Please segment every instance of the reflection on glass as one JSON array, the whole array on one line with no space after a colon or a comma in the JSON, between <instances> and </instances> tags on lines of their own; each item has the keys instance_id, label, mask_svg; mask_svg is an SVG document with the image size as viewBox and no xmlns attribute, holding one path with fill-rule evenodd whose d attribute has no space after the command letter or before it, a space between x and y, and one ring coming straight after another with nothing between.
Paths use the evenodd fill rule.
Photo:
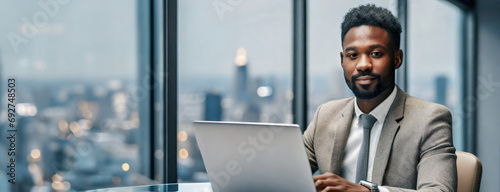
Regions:
<instances>
[{"instance_id":1,"label":"reflection on glass","mask_svg":"<svg viewBox=\"0 0 500 192\"><path fill-rule=\"evenodd\" d=\"M141 175L140 164L145 162L139 155L139 145L148 145L148 137L141 137L141 131L149 127L139 127L139 113L137 105L140 99L136 91L138 87L136 0L91 0L75 1L1 1L0 6L0 17L9 19L1 20L0 34L7 34L0 43L0 58L1 98L6 101L5 82L10 77L16 78L16 89L17 128L15 148L16 156L15 185L9 184L3 168L0 178L0 191L76 191L99 188L129 185L149 184L147 177ZM0 142L1 163L3 167L10 144L3 138ZM3 126L6 122L6 107L2 107L0 122ZM8 133L2 130L0 136L5 139Z\"/></svg>"},{"instance_id":2,"label":"reflection on glass","mask_svg":"<svg viewBox=\"0 0 500 192\"><path fill-rule=\"evenodd\" d=\"M461 17L462 11L453 4L446 1L432 0L410 0L408 6L408 57L408 82L409 94L425 100L445 105L452 111L453 121L453 138L455 146L458 150L463 150L463 110L461 106L462 99L462 95L461 56L460 52L461 48Z\"/></svg>"},{"instance_id":3,"label":"reflection on glass","mask_svg":"<svg viewBox=\"0 0 500 192\"><path fill-rule=\"evenodd\" d=\"M346 86L340 61L340 52L342 52L341 37L341 24L346 13L351 8L368 3L387 8L397 16L397 0L364 0L346 1L308 0L308 15L307 19L308 27L308 83L308 122L312 121L313 116L317 108L322 104L328 101L336 99L340 99L353 96L351 90Z\"/></svg>"},{"instance_id":4,"label":"reflection on glass","mask_svg":"<svg viewBox=\"0 0 500 192\"><path fill-rule=\"evenodd\" d=\"M285 0L268 1L264 0L240 1L208 1L184 0L179 2L179 89L178 162L178 177L181 182L198 181L209 181L191 126L193 120L265 122L284 122L291 123L291 100L293 96L291 89L292 57L292 12L291 1Z\"/></svg>"}]
</instances>

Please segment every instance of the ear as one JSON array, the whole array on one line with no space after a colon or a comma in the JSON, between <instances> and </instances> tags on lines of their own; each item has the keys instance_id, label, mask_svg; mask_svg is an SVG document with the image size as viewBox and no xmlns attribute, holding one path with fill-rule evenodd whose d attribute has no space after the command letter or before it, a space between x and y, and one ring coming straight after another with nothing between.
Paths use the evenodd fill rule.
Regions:
<instances>
[{"instance_id":1,"label":"ear","mask_svg":"<svg viewBox=\"0 0 500 192\"><path fill-rule=\"evenodd\" d=\"M403 52L400 48L400 50L396 51L394 57L394 69L398 69L402 64L403 58Z\"/></svg>"},{"instance_id":2,"label":"ear","mask_svg":"<svg viewBox=\"0 0 500 192\"><path fill-rule=\"evenodd\" d=\"M340 55L341 65L343 65L343 52L340 52Z\"/></svg>"}]
</instances>

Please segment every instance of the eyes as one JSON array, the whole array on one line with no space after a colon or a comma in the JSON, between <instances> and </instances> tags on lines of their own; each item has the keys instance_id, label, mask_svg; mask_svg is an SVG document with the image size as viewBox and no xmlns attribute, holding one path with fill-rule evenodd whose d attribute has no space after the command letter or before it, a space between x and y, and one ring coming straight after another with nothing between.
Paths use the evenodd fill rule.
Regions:
<instances>
[{"instance_id":1,"label":"eyes","mask_svg":"<svg viewBox=\"0 0 500 192\"><path fill-rule=\"evenodd\" d=\"M370 55L374 57L381 57L382 55L382 53L380 52L372 52Z\"/></svg>"},{"instance_id":2,"label":"eyes","mask_svg":"<svg viewBox=\"0 0 500 192\"><path fill-rule=\"evenodd\" d=\"M379 58L383 56L383 53L378 51L374 51L370 53L370 56L374 58ZM351 59L355 59L359 57L359 54L355 52L350 52L352 53L347 53L346 56Z\"/></svg>"}]
</instances>

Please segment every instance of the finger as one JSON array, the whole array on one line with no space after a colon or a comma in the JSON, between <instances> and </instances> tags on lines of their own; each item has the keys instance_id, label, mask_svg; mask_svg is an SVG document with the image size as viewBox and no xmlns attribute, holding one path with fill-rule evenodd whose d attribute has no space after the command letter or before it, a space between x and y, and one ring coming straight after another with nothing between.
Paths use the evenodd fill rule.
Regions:
<instances>
[{"instance_id":1,"label":"finger","mask_svg":"<svg viewBox=\"0 0 500 192\"><path fill-rule=\"evenodd\" d=\"M321 191L325 188L327 187L336 185L336 182L332 180L319 180L315 182L315 186L317 190L317 191Z\"/></svg>"},{"instance_id":2,"label":"finger","mask_svg":"<svg viewBox=\"0 0 500 192\"><path fill-rule=\"evenodd\" d=\"M319 192L324 191L322 190L326 187L324 185L323 187L322 180L319 180L315 182L316 191Z\"/></svg>"},{"instance_id":3,"label":"finger","mask_svg":"<svg viewBox=\"0 0 500 192\"><path fill-rule=\"evenodd\" d=\"M330 186L325 188L320 192L333 192L337 191L335 188L335 187Z\"/></svg>"},{"instance_id":4,"label":"finger","mask_svg":"<svg viewBox=\"0 0 500 192\"><path fill-rule=\"evenodd\" d=\"M315 184L316 188L321 187L323 188L323 180L318 180L314 182L316 183Z\"/></svg>"},{"instance_id":5,"label":"finger","mask_svg":"<svg viewBox=\"0 0 500 192\"><path fill-rule=\"evenodd\" d=\"M341 184L339 180L335 179L329 179L325 180L318 180L321 181L321 185L325 187L330 186L336 186L340 184Z\"/></svg>"},{"instance_id":6,"label":"finger","mask_svg":"<svg viewBox=\"0 0 500 192\"><path fill-rule=\"evenodd\" d=\"M322 174L321 175L317 175L313 176L313 178L315 181L318 180L326 179L326 176Z\"/></svg>"},{"instance_id":7,"label":"finger","mask_svg":"<svg viewBox=\"0 0 500 192\"><path fill-rule=\"evenodd\" d=\"M359 191L344 185L337 185L335 186L329 186L324 188L323 191L334 192L342 192L355 191Z\"/></svg>"},{"instance_id":8,"label":"finger","mask_svg":"<svg viewBox=\"0 0 500 192\"><path fill-rule=\"evenodd\" d=\"M324 191L325 189L325 188L329 187L331 187L329 188L334 187L339 184L336 180L318 180L315 184L316 191L321 192L319 191Z\"/></svg>"},{"instance_id":9,"label":"finger","mask_svg":"<svg viewBox=\"0 0 500 192\"><path fill-rule=\"evenodd\" d=\"M324 180L328 178L325 177L313 177L313 179L315 182L319 180Z\"/></svg>"}]
</instances>

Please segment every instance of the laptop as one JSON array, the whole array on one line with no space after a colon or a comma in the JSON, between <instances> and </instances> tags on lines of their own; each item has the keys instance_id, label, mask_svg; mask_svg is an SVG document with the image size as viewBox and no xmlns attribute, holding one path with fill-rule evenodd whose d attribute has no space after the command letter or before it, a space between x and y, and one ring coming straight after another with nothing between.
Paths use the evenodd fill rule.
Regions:
<instances>
[{"instance_id":1,"label":"laptop","mask_svg":"<svg viewBox=\"0 0 500 192\"><path fill-rule=\"evenodd\" d=\"M300 191L301 192L315 191L315 187L310 167L303 142L301 132L298 125L292 124L258 123L225 122L203 121L196 121L193 125L195 135L214 192L257 191L294 192Z\"/></svg>"}]
</instances>

